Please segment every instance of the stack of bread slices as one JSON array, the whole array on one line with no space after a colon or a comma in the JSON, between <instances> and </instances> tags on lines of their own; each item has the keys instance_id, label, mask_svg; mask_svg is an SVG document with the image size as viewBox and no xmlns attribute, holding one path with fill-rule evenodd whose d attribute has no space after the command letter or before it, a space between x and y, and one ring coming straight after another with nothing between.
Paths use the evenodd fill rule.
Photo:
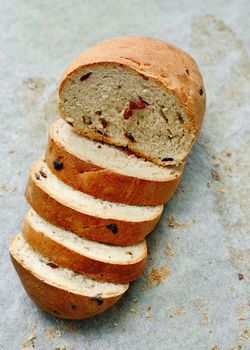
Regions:
<instances>
[{"instance_id":1,"label":"stack of bread slices","mask_svg":"<svg viewBox=\"0 0 250 350\"><path fill-rule=\"evenodd\" d=\"M178 186L187 156L200 131L205 109L205 94L202 79L196 64L189 55L172 45L156 39L132 36L112 39L99 43L76 58L67 69L59 87L59 108L62 118L51 125L45 158L38 159L31 169L26 189L26 198L31 207L24 220L21 232L12 241L10 247L11 258L26 291L32 299L41 309L54 316L71 319L88 318L105 310L119 300L128 288L130 282L140 277L145 272L147 257L147 246L144 238L154 229L163 211L163 204L169 200Z\"/></svg>"}]
</instances>

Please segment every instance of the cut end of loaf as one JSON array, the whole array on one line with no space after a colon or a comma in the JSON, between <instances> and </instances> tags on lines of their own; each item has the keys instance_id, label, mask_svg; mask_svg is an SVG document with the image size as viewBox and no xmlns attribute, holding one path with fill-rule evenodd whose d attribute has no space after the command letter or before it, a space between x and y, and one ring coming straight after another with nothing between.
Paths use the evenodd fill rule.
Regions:
<instances>
[{"instance_id":1,"label":"cut end of loaf","mask_svg":"<svg viewBox=\"0 0 250 350\"><path fill-rule=\"evenodd\" d=\"M165 89L162 85L151 79L130 69L124 65L111 63L107 65L103 63L79 68L74 74L70 74L63 83L59 93L59 109L64 119L80 133L92 139L99 140L119 146L126 147L135 153L162 166L181 163L188 153L194 141L196 132L193 127L191 122L182 106L172 92Z\"/></svg>"}]
</instances>

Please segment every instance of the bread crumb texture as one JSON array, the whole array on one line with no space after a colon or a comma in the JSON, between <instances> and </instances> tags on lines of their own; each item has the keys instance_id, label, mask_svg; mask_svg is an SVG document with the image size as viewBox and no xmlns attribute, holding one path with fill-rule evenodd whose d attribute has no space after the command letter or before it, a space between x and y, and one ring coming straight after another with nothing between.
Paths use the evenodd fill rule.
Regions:
<instances>
[{"instance_id":1,"label":"bread crumb texture","mask_svg":"<svg viewBox=\"0 0 250 350\"><path fill-rule=\"evenodd\" d=\"M147 287L150 288L157 286L165 280L170 274L169 269L167 265L164 265L158 268L157 268L153 266L152 267L151 271L148 276L147 279Z\"/></svg>"},{"instance_id":2,"label":"bread crumb texture","mask_svg":"<svg viewBox=\"0 0 250 350\"><path fill-rule=\"evenodd\" d=\"M35 326L31 326L28 333L25 338L22 344L22 349L25 350L31 350L35 348L36 340L36 326L34 325Z\"/></svg>"}]
</instances>

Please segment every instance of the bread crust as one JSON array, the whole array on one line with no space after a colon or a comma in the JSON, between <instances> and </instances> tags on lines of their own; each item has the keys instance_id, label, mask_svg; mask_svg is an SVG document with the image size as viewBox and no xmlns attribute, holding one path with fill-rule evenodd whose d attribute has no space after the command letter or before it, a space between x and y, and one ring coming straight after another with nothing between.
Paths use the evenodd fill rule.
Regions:
<instances>
[{"instance_id":1,"label":"bread crust","mask_svg":"<svg viewBox=\"0 0 250 350\"><path fill-rule=\"evenodd\" d=\"M22 232L28 244L40 253L46 256L59 265L80 273L87 275L92 278L97 280L118 283L127 283L140 277L145 271L147 260L147 249L145 248L143 259L131 264L113 264L111 263L93 259L88 257L82 251L82 254L75 252L45 235L43 232L35 230L29 222L29 221L26 215L23 223Z\"/></svg>"},{"instance_id":2,"label":"bread crust","mask_svg":"<svg viewBox=\"0 0 250 350\"><path fill-rule=\"evenodd\" d=\"M74 232L81 236L91 240L117 245L129 245L137 243L141 241L153 230L160 218L162 211L154 218L155 219L137 222L124 221L115 219L108 219L92 216L79 212L72 208L66 206L51 196L40 188L30 174L25 192L26 199L33 209L42 217L46 220L67 230ZM118 230L114 233L106 226L111 224L115 224Z\"/></svg>"},{"instance_id":3,"label":"bread crust","mask_svg":"<svg viewBox=\"0 0 250 350\"><path fill-rule=\"evenodd\" d=\"M53 137L53 132L50 132L47 147L46 155L45 159L50 171L67 184L80 191L86 193L95 197L110 201L133 205L159 205L168 201L174 193L180 181L182 173L181 171L176 176L171 179L162 181L156 181L139 178L131 176L127 176L94 164L79 158L66 149L58 140ZM56 160L60 160L63 164L63 168L59 171L54 168L53 163Z\"/></svg>"},{"instance_id":4,"label":"bread crust","mask_svg":"<svg viewBox=\"0 0 250 350\"><path fill-rule=\"evenodd\" d=\"M151 79L164 88L171 94L174 95L179 103L184 109L191 123L191 128L195 135L193 142L194 143L200 131L204 117L206 104L206 95L202 77L196 63L192 57L182 50L171 44L158 39L146 37L134 36L125 36L102 41L82 53L73 60L68 67L62 77L58 92L58 106L60 114L65 118L61 97L61 93L67 80L74 74L83 69L100 64L117 64L134 71L141 75L146 79ZM109 137L89 132L87 136L91 138L120 146ZM176 161L162 162L156 159L151 159L153 162L164 166L177 163ZM129 144L129 148L139 155L150 160L150 158L139 152ZM84 133L79 128L78 133ZM183 154L183 161L187 154Z\"/></svg>"},{"instance_id":5,"label":"bread crust","mask_svg":"<svg viewBox=\"0 0 250 350\"><path fill-rule=\"evenodd\" d=\"M120 299L123 294L108 297L104 297L101 304L93 298L86 296L80 295L52 285L41 279L20 263L10 251L11 260L17 272L21 282L25 290L29 296L38 307L50 315L59 318L75 320L89 318L104 311L116 303Z\"/></svg>"}]
</instances>

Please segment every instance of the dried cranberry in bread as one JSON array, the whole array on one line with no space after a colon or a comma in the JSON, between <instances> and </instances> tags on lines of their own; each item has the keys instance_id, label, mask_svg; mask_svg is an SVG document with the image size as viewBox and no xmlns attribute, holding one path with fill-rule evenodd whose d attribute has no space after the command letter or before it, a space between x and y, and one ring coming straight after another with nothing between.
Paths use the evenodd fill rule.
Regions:
<instances>
[{"instance_id":1,"label":"dried cranberry in bread","mask_svg":"<svg viewBox=\"0 0 250 350\"><path fill-rule=\"evenodd\" d=\"M157 39L135 36L125 36L100 42L80 55L71 63L63 76L59 89L59 110L63 118L80 133L90 138L119 146L126 147L142 157L162 166L181 163L187 156L200 131L205 111L205 91L201 75L195 61L185 52L171 44Z\"/></svg>"},{"instance_id":2,"label":"dried cranberry in bread","mask_svg":"<svg viewBox=\"0 0 250 350\"><path fill-rule=\"evenodd\" d=\"M178 167L173 166L161 167L151 162L138 157L130 152L117 147L91 140L75 132L75 130L61 119L52 124L49 133L49 138L46 155L46 161L50 171L63 181L78 190L93 196L109 201L135 205L159 205L169 200L175 191L179 183L183 170L183 164Z\"/></svg>"},{"instance_id":3,"label":"dried cranberry in bread","mask_svg":"<svg viewBox=\"0 0 250 350\"><path fill-rule=\"evenodd\" d=\"M65 268L60 267L49 259L35 251L27 244L22 234L18 234L12 241L10 245L10 254L12 262L27 293L36 305L42 310L53 316L61 318L75 320L88 318L104 311L118 301L128 288L129 284L118 284L96 281L88 277Z\"/></svg>"}]
</instances>

